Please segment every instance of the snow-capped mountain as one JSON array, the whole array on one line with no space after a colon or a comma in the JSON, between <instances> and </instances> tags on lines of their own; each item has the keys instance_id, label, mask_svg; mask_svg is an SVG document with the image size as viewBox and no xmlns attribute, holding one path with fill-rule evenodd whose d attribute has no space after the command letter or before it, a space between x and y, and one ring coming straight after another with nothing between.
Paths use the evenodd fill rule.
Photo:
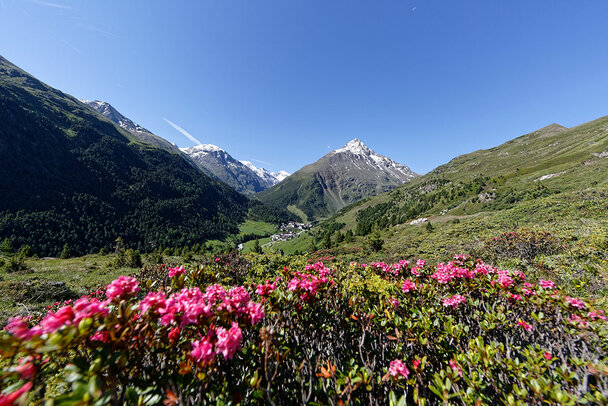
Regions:
<instances>
[{"instance_id":1,"label":"snow-capped mountain","mask_svg":"<svg viewBox=\"0 0 608 406\"><path fill-rule=\"evenodd\" d=\"M279 207L296 206L298 213L304 213L309 219L326 217L338 210L365 197L379 194L390 190L412 179L418 175L406 166L398 163L387 157L377 154L358 139L353 139L343 147L329 153L314 163L306 166L296 172L280 183L257 195L261 201Z\"/></svg>"},{"instance_id":2,"label":"snow-capped mountain","mask_svg":"<svg viewBox=\"0 0 608 406\"><path fill-rule=\"evenodd\" d=\"M279 180L276 175L263 168L257 168L251 162L235 160L228 152L217 146L212 144L203 144L181 150L202 168L218 179L231 186L237 190L245 194L258 192L266 189L276 184ZM277 176L284 178L285 171Z\"/></svg>"},{"instance_id":3,"label":"snow-capped mountain","mask_svg":"<svg viewBox=\"0 0 608 406\"><path fill-rule=\"evenodd\" d=\"M344 154L352 161L352 165L359 168L362 162L366 165L377 168L384 175L398 182L404 183L418 175L405 165L396 162L388 157L377 154L356 137L343 147L331 152L330 155L338 156Z\"/></svg>"},{"instance_id":4,"label":"snow-capped mountain","mask_svg":"<svg viewBox=\"0 0 608 406\"><path fill-rule=\"evenodd\" d=\"M83 103L90 107L135 136L144 142L164 149L173 153L181 154L178 147L161 137L154 134L150 131L131 120L123 115L107 102L96 100L92 101L86 100L79 100Z\"/></svg>"},{"instance_id":5,"label":"snow-capped mountain","mask_svg":"<svg viewBox=\"0 0 608 406\"><path fill-rule=\"evenodd\" d=\"M113 107L113 106L106 102L97 100L92 101L88 100L80 100L84 103L96 110L109 119L120 126L128 131L133 132L140 132L150 133L152 132L142 127L128 118L124 116Z\"/></svg>"},{"instance_id":6,"label":"snow-capped mountain","mask_svg":"<svg viewBox=\"0 0 608 406\"><path fill-rule=\"evenodd\" d=\"M278 183L290 175L288 172L284 171L275 172L271 172L264 168L259 168L255 166L255 165L248 161L240 161L242 163L253 171L261 178L268 182L272 186Z\"/></svg>"},{"instance_id":7,"label":"snow-capped mountain","mask_svg":"<svg viewBox=\"0 0 608 406\"><path fill-rule=\"evenodd\" d=\"M182 154L198 168L205 173L223 182L245 194L258 192L274 185L289 175L283 171L275 174L263 168L257 168L249 162L243 163L235 159L220 147L210 144L204 144L189 148L181 149L158 136L123 115L107 102L96 100L92 101L86 100L80 100L84 103L144 142L155 145L175 153Z\"/></svg>"}]
</instances>

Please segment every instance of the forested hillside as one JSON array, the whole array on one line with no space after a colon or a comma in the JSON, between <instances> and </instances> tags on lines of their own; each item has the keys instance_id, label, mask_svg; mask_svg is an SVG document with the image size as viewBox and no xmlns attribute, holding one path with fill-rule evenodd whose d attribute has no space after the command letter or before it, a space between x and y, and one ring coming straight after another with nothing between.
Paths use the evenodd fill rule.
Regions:
<instances>
[{"instance_id":1,"label":"forested hillside","mask_svg":"<svg viewBox=\"0 0 608 406\"><path fill-rule=\"evenodd\" d=\"M230 188L201 173L181 156L145 143L90 109L74 98L48 86L0 57L0 186L3 198L0 202L0 238L8 238L16 248L28 243L38 255L57 255L66 242L74 255L111 248L120 235L128 247L150 250L160 245L190 245L208 238L217 238L237 231L237 226L245 217L248 205L247 199Z\"/></svg>"}]
</instances>

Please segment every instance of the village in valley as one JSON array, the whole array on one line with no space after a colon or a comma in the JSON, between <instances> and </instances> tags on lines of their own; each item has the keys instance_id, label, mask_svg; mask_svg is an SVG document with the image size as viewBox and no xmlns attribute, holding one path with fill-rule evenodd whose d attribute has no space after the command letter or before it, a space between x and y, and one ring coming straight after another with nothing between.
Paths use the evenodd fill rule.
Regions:
<instances>
[{"instance_id":1,"label":"village in valley","mask_svg":"<svg viewBox=\"0 0 608 406\"><path fill-rule=\"evenodd\" d=\"M290 240L296 237L303 232L312 228L312 224L306 223L300 223L292 221L287 223L283 223L276 228L281 232L271 235L271 242L286 241Z\"/></svg>"}]
</instances>

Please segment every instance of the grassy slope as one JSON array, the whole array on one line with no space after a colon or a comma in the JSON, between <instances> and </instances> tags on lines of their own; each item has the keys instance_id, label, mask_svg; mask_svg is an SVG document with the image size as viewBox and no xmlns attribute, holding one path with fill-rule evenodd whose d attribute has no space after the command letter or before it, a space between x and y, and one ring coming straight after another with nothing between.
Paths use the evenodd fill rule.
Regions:
<instances>
[{"instance_id":1,"label":"grassy slope","mask_svg":"<svg viewBox=\"0 0 608 406\"><path fill-rule=\"evenodd\" d=\"M259 221L248 220L240 226L239 232L239 236L250 234L265 235L270 233L274 233L276 230L274 225L270 223Z\"/></svg>"},{"instance_id":2,"label":"grassy slope","mask_svg":"<svg viewBox=\"0 0 608 406\"><path fill-rule=\"evenodd\" d=\"M102 284L106 284L120 275L125 275L131 273L133 269L121 268L117 269L107 266L114 258L110 255L88 255L80 258L64 259L28 259L26 263L28 270L10 273L0 267L0 324L9 315L18 313L25 314L37 310L46 305L51 304L60 298L77 297L88 293L93 289Z\"/></svg>"}]
</instances>

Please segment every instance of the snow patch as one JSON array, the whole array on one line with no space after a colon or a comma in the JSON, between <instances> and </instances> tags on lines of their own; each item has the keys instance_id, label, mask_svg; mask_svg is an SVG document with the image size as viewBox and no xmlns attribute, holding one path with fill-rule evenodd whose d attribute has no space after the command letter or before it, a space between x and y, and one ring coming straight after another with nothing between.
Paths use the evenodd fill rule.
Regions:
<instances>
[{"instance_id":1,"label":"snow patch","mask_svg":"<svg viewBox=\"0 0 608 406\"><path fill-rule=\"evenodd\" d=\"M562 172L555 173L544 175L535 180L535 182L544 180L549 179L554 177L559 176L566 173L566 171L562 171Z\"/></svg>"}]
</instances>

